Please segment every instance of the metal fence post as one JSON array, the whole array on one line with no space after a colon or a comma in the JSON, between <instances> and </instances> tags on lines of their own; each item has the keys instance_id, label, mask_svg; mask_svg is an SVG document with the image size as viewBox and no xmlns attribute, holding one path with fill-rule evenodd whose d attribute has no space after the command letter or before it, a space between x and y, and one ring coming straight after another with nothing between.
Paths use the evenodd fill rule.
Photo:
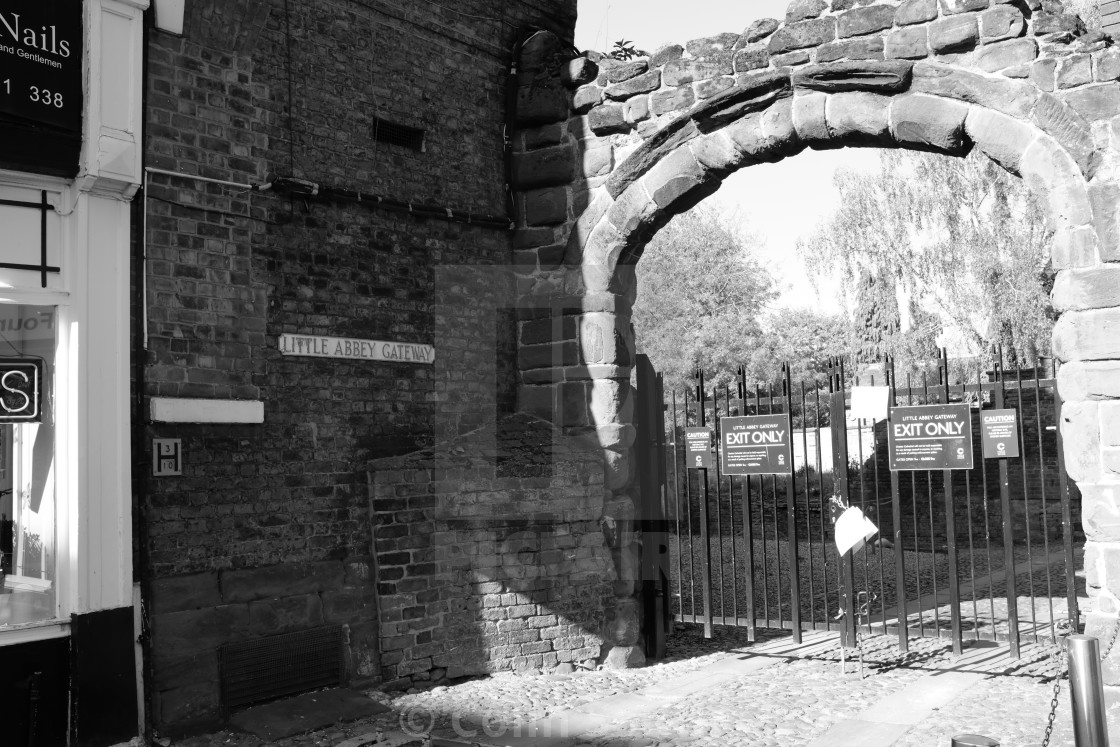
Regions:
<instances>
[{"instance_id":1,"label":"metal fence post","mask_svg":"<svg viewBox=\"0 0 1120 747\"><path fill-rule=\"evenodd\" d=\"M1070 676L1070 689L1075 743L1076 747L1108 747L1108 733L1099 646L1099 641L1095 637L1075 634L1068 637L1068 664Z\"/></svg>"}]
</instances>

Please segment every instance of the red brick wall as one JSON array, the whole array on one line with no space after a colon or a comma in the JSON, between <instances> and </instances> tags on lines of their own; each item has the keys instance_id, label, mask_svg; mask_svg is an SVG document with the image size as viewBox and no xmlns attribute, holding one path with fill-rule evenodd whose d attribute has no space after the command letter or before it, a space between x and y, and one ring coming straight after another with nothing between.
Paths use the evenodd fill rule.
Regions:
<instances>
[{"instance_id":1,"label":"red brick wall","mask_svg":"<svg viewBox=\"0 0 1120 747\"><path fill-rule=\"evenodd\" d=\"M263 184L283 175L367 195L361 204L308 198L153 175L147 194L146 262L148 342L143 369L144 396L261 400L265 410L264 425L148 425L142 447L155 438L183 438L184 475L147 480L138 499L146 536L144 573L151 581L154 717L160 728L187 729L213 723L219 716L217 650L222 643L335 623L350 626L351 677L368 680L380 677L368 461L416 451L488 424L513 400L513 285L502 268L512 260L509 232L503 228L464 224L378 209L372 195L476 214L506 215L503 145L506 85L513 47L524 27L547 27L571 39L575 1L513 0L498 5L480 0L436 4L336 0L191 2L182 38L152 30L148 47L145 150L148 167L240 183ZM284 332L430 343L438 349L435 366L281 357L276 342ZM373 140L374 116L427 130L423 153ZM451 267L471 267L485 278L463 295ZM150 470L150 450L137 454L137 470ZM246 594L230 591L236 579L245 581Z\"/></svg>"},{"instance_id":2,"label":"red brick wall","mask_svg":"<svg viewBox=\"0 0 1120 747\"><path fill-rule=\"evenodd\" d=\"M370 463L381 617L383 679L403 685L511 669L550 670L561 664L590 667L598 662L604 640L602 627L613 602L614 564L598 520L605 490L602 463L597 450L565 436L547 422L520 413L432 451Z\"/></svg>"}]
</instances>

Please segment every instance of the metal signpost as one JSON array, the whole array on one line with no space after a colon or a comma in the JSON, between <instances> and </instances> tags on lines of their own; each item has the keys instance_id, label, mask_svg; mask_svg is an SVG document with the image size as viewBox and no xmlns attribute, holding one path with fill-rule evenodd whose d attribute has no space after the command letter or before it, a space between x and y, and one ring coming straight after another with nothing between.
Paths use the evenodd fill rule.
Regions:
<instances>
[{"instance_id":1,"label":"metal signpost","mask_svg":"<svg viewBox=\"0 0 1120 747\"><path fill-rule=\"evenodd\" d=\"M711 596L711 547L709 537L708 496L708 469L715 466L715 461L711 452L712 430L706 426L706 395L703 370L699 368L695 375L697 382L696 397L699 427L685 428L686 444L686 464L688 468L700 470L699 479L699 515L702 547L704 560L702 574L704 609L704 638L711 639L713 630Z\"/></svg>"}]
</instances>

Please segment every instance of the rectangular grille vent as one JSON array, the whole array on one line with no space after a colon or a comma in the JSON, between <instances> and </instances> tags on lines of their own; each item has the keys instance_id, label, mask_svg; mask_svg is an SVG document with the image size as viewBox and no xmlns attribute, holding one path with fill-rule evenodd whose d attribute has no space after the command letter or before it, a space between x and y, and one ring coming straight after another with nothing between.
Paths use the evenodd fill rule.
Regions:
<instances>
[{"instance_id":1,"label":"rectangular grille vent","mask_svg":"<svg viewBox=\"0 0 1120 747\"><path fill-rule=\"evenodd\" d=\"M320 688L341 685L345 673L342 626L332 626L221 645L220 652L222 706L225 711Z\"/></svg>"},{"instance_id":2,"label":"rectangular grille vent","mask_svg":"<svg viewBox=\"0 0 1120 747\"><path fill-rule=\"evenodd\" d=\"M372 138L377 142L404 147L419 152L425 152L425 130L387 121L379 118L375 118L372 127Z\"/></svg>"}]
</instances>

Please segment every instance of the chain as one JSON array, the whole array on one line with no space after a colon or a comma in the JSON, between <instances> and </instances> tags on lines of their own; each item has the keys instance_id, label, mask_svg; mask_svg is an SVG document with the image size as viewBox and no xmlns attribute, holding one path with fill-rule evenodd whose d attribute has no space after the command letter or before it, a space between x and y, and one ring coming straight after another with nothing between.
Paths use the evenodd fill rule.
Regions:
<instances>
[{"instance_id":1,"label":"chain","mask_svg":"<svg viewBox=\"0 0 1120 747\"><path fill-rule=\"evenodd\" d=\"M1057 671L1054 682L1054 688L1046 726L1042 742L1042 747L1048 747L1051 738L1057 711L1062 680L1065 675L1065 654L1064 637L1053 652L1052 656L1056 659Z\"/></svg>"},{"instance_id":2,"label":"chain","mask_svg":"<svg viewBox=\"0 0 1120 747\"><path fill-rule=\"evenodd\" d=\"M1072 624L1067 620L1059 620L1056 626L1058 641L1051 655L1056 661L1057 671L1055 675L1053 694L1042 743L1042 747L1048 747L1052 734L1058 706L1062 679L1067 675L1066 668L1066 638L1072 630ZM1118 618L1109 642L1100 656L1102 662L1106 660L1120 636L1120 618Z\"/></svg>"},{"instance_id":3,"label":"chain","mask_svg":"<svg viewBox=\"0 0 1120 747\"><path fill-rule=\"evenodd\" d=\"M1117 641L1118 637L1120 634L1120 617L1118 617L1110 640L1100 657L1101 661L1105 661L1108 657Z\"/></svg>"}]
</instances>

